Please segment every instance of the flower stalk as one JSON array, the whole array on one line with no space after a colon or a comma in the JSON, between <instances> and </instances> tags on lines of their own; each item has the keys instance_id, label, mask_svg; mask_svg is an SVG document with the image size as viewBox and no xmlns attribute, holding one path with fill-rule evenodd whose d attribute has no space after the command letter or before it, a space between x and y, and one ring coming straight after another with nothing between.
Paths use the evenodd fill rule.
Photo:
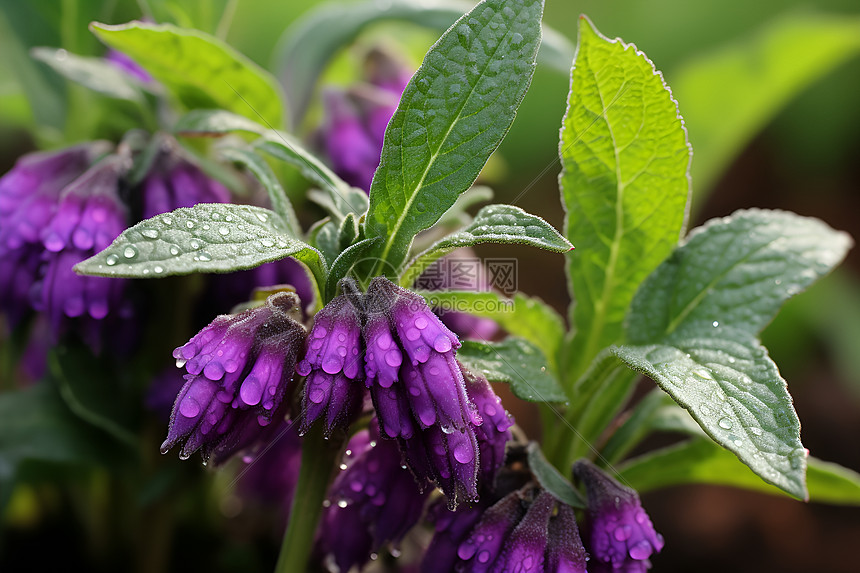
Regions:
<instances>
[{"instance_id":1,"label":"flower stalk","mask_svg":"<svg viewBox=\"0 0 860 573\"><path fill-rule=\"evenodd\" d=\"M321 515L329 481L337 458L341 452L342 440L338 438L326 439L322 427L318 425L310 430L304 437L302 452L301 469L292 504L288 526L283 539L278 560L275 569L275 573L286 573L307 570L310 556L314 543L316 529Z\"/></svg>"}]
</instances>

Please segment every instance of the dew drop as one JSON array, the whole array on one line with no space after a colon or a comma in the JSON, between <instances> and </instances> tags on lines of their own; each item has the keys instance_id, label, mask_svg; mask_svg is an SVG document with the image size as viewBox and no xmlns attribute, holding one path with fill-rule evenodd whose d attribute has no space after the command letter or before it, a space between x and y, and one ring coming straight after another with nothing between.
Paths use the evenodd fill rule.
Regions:
<instances>
[{"instance_id":1,"label":"dew drop","mask_svg":"<svg viewBox=\"0 0 860 573\"><path fill-rule=\"evenodd\" d=\"M274 242L272 239L268 238L264 238L262 239L261 240L261 244L265 247L272 247L274 246Z\"/></svg>"},{"instance_id":2,"label":"dew drop","mask_svg":"<svg viewBox=\"0 0 860 573\"><path fill-rule=\"evenodd\" d=\"M466 444L462 443L456 446L454 450L454 458L459 462L465 464L471 462L474 458L474 453L473 449Z\"/></svg>"},{"instance_id":3,"label":"dew drop","mask_svg":"<svg viewBox=\"0 0 860 573\"><path fill-rule=\"evenodd\" d=\"M171 246L169 250L170 254L174 256L178 256L180 254L180 250L179 248L175 246Z\"/></svg>"},{"instance_id":4,"label":"dew drop","mask_svg":"<svg viewBox=\"0 0 860 573\"><path fill-rule=\"evenodd\" d=\"M212 260L212 258L210 254L204 251L201 251L198 257L200 261L202 261L207 262Z\"/></svg>"},{"instance_id":5,"label":"dew drop","mask_svg":"<svg viewBox=\"0 0 860 573\"><path fill-rule=\"evenodd\" d=\"M200 248L201 246L200 242L194 239L193 238L190 242L190 244L191 248L195 250Z\"/></svg>"},{"instance_id":6,"label":"dew drop","mask_svg":"<svg viewBox=\"0 0 860 573\"><path fill-rule=\"evenodd\" d=\"M756 427L752 427L748 429L752 434L756 436L760 436L763 434L762 430Z\"/></svg>"},{"instance_id":7,"label":"dew drop","mask_svg":"<svg viewBox=\"0 0 860 573\"><path fill-rule=\"evenodd\" d=\"M510 41L513 46L517 46L521 44L523 40L523 36L519 33L513 33Z\"/></svg>"},{"instance_id":8,"label":"dew drop","mask_svg":"<svg viewBox=\"0 0 860 573\"><path fill-rule=\"evenodd\" d=\"M159 231L155 229L151 229L147 228L142 230L141 233L144 237L151 239L157 239L160 235Z\"/></svg>"},{"instance_id":9,"label":"dew drop","mask_svg":"<svg viewBox=\"0 0 860 573\"><path fill-rule=\"evenodd\" d=\"M262 222L266 222L268 220L268 216L266 213L260 212L255 212L255 216Z\"/></svg>"},{"instance_id":10,"label":"dew drop","mask_svg":"<svg viewBox=\"0 0 860 573\"><path fill-rule=\"evenodd\" d=\"M161 220L162 223L166 226L171 226L173 221L172 222L172 218L168 216L164 216Z\"/></svg>"},{"instance_id":11,"label":"dew drop","mask_svg":"<svg viewBox=\"0 0 860 573\"><path fill-rule=\"evenodd\" d=\"M131 259L137 256L138 252L136 248L132 246L129 246L124 249L123 254L125 258Z\"/></svg>"},{"instance_id":12,"label":"dew drop","mask_svg":"<svg viewBox=\"0 0 860 573\"><path fill-rule=\"evenodd\" d=\"M346 508L348 506L348 502L345 500L341 500L337 502L338 507L342 508Z\"/></svg>"},{"instance_id":13,"label":"dew drop","mask_svg":"<svg viewBox=\"0 0 860 573\"><path fill-rule=\"evenodd\" d=\"M713 321L712 325L713 327L717 327L719 326L719 322L717 321Z\"/></svg>"},{"instance_id":14,"label":"dew drop","mask_svg":"<svg viewBox=\"0 0 860 573\"><path fill-rule=\"evenodd\" d=\"M230 233L230 229L228 228L229 227L223 226L219 228L218 232L223 236L225 236L229 234Z\"/></svg>"},{"instance_id":15,"label":"dew drop","mask_svg":"<svg viewBox=\"0 0 860 573\"><path fill-rule=\"evenodd\" d=\"M112 266L116 265L119 260L119 258L116 254L112 254L107 256L106 261L105 261L107 265Z\"/></svg>"},{"instance_id":16,"label":"dew drop","mask_svg":"<svg viewBox=\"0 0 860 573\"><path fill-rule=\"evenodd\" d=\"M225 217L225 221L230 222L234 219L233 218L232 215L228 214Z\"/></svg>"},{"instance_id":17,"label":"dew drop","mask_svg":"<svg viewBox=\"0 0 860 573\"><path fill-rule=\"evenodd\" d=\"M721 428L728 430L732 428L732 421L727 418L721 418L718 423Z\"/></svg>"},{"instance_id":18,"label":"dew drop","mask_svg":"<svg viewBox=\"0 0 860 573\"><path fill-rule=\"evenodd\" d=\"M189 229L193 229L194 227L194 222L190 220L186 221L186 227Z\"/></svg>"}]
</instances>

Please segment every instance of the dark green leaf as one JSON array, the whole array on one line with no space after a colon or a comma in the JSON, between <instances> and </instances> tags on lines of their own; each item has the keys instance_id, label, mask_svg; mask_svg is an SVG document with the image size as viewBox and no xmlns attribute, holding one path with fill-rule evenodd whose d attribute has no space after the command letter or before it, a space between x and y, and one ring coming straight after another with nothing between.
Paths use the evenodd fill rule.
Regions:
<instances>
[{"instance_id":1,"label":"dark green leaf","mask_svg":"<svg viewBox=\"0 0 860 573\"><path fill-rule=\"evenodd\" d=\"M491 381L508 383L513 393L520 399L535 402L564 402L567 398L555 379L547 370L547 362L539 349L525 340L514 337L509 337L503 341L495 343L464 340L457 354L457 358L466 368L484 376Z\"/></svg>"},{"instance_id":2,"label":"dark green leaf","mask_svg":"<svg viewBox=\"0 0 860 573\"><path fill-rule=\"evenodd\" d=\"M755 335L773 318L784 301L803 290L838 264L853 243L847 234L835 231L819 220L781 211L748 210L735 212L731 217L712 220L691 232L684 246L676 250L641 286L632 304L627 330L630 343L652 343L674 335L681 327L690 327L701 333L718 333L720 327L730 327Z\"/></svg>"},{"instance_id":3,"label":"dark green leaf","mask_svg":"<svg viewBox=\"0 0 860 573\"><path fill-rule=\"evenodd\" d=\"M568 281L575 304L570 315L575 332L568 354L571 360L566 369L570 380L578 379L599 351L621 339L623 319L639 283L669 254L681 236L690 189L689 170L691 151L678 107L662 77L649 60L631 45L605 38L583 17L580 21L579 47L572 75L568 108L561 132L560 153L563 169L560 181L565 212L565 235L579 249L568 258Z\"/></svg>"},{"instance_id":4,"label":"dark green leaf","mask_svg":"<svg viewBox=\"0 0 860 573\"><path fill-rule=\"evenodd\" d=\"M342 251L332 264L326 285L326 300L330 300L335 296L338 284L338 282L348 274L352 268L378 239L365 239L354 244Z\"/></svg>"},{"instance_id":5,"label":"dark green leaf","mask_svg":"<svg viewBox=\"0 0 860 573\"><path fill-rule=\"evenodd\" d=\"M116 380L104 364L93 357L87 348L62 346L54 349L47 359L51 374L56 381L61 395L72 412L91 424L105 431L127 446L136 447L138 441L129 423L132 415L132 410L127 402L122 399L122 394Z\"/></svg>"},{"instance_id":6,"label":"dark green leaf","mask_svg":"<svg viewBox=\"0 0 860 573\"><path fill-rule=\"evenodd\" d=\"M312 245L323 253L327 260L333 260L337 258L341 251L339 243L339 231L338 226L327 217L315 223L308 233L308 240Z\"/></svg>"},{"instance_id":7,"label":"dark green leaf","mask_svg":"<svg viewBox=\"0 0 860 573\"><path fill-rule=\"evenodd\" d=\"M266 209L245 205L223 204L199 204L189 208L183 208L145 220L126 230L106 249L77 265L75 269L78 273L99 276L133 278L154 278L198 272L228 272L256 267L264 263L292 256L309 267L321 288L325 283L326 263L319 251L301 241L289 237L285 225L278 215Z\"/></svg>"},{"instance_id":8,"label":"dark green leaf","mask_svg":"<svg viewBox=\"0 0 860 573\"><path fill-rule=\"evenodd\" d=\"M540 41L540 22L543 0L522 0L516 3L499 0L484 0L455 23L429 51L423 63L406 88L386 131L380 163L372 181L366 227L367 237L382 237L383 241L372 253L381 260L376 269L400 269L416 233L432 226L472 184L489 157L507 133L533 74L535 57Z\"/></svg>"},{"instance_id":9,"label":"dark green leaf","mask_svg":"<svg viewBox=\"0 0 860 573\"><path fill-rule=\"evenodd\" d=\"M285 33L277 51L280 61L278 68L287 90L294 123L299 123L311 99L317 80L334 54L356 38L363 29L372 24L390 20L407 21L442 32L449 28L462 14L471 8L474 4L453 0L393 0L389 2L368 1L349 4L325 4L294 23ZM566 38L554 30L543 27L543 38L538 61L566 74L574 52L573 46Z\"/></svg>"},{"instance_id":10,"label":"dark green leaf","mask_svg":"<svg viewBox=\"0 0 860 573\"><path fill-rule=\"evenodd\" d=\"M710 437L737 455L761 477L799 498L806 497L804 452L799 435L800 425L785 383L756 336L788 297L800 292L842 260L851 244L850 236L834 231L819 221L783 212L752 210L710 222L691 233L687 241L642 284L632 304L628 324L629 344L613 349L614 353L632 368L649 376L691 414Z\"/></svg>"},{"instance_id":11,"label":"dark green leaf","mask_svg":"<svg viewBox=\"0 0 860 573\"><path fill-rule=\"evenodd\" d=\"M432 307L448 311L462 312L494 320L510 334L525 339L541 350L547 360L551 370L555 371L557 353L565 333L564 322L557 312L538 298L529 297L521 293L516 293L513 298L507 298L495 292L453 291L422 291L421 293Z\"/></svg>"},{"instance_id":12,"label":"dark green leaf","mask_svg":"<svg viewBox=\"0 0 860 573\"><path fill-rule=\"evenodd\" d=\"M568 252L573 246L542 218L530 214L517 207L510 205L488 205L479 211L471 224L457 232L446 237L436 243L413 259L401 276L400 283L408 287L434 262L443 256L459 248L472 246L484 243L519 244L532 246L559 253Z\"/></svg>"},{"instance_id":13,"label":"dark green leaf","mask_svg":"<svg viewBox=\"0 0 860 573\"><path fill-rule=\"evenodd\" d=\"M66 78L87 88L112 98L141 102L143 98L139 82L102 58L77 56L61 49L41 47L31 49L31 55L36 59L45 63L58 73Z\"/></svg>"},{"instance_id":14,"label":"dark green leaf","mask_svg":"<svg viewBox=\"0 0 860 573\"><path fill-rule=\"evenodd\" d=\"M559 500L575 508L586 508L587 506L584 499L568 480L551 464L546 459L537 442L530 442L527 448L529 468L542 487L551 493Z\"/></svg>"},{"instance_id":15,"label":"dark green leaf","mask_svg":"<svg viewBox=\"0 0 860 573\"><path fill-rule=\"evenodd\" d=\"M709 440L693 439L677 445L655 451L633 459L618 468L623 479L641 493L668 486L695 483L732 486L777 495L785 495L780 489L765 483L734 456ZM809 456L808 461L807 481L809 490L809 500L814 502L850 505L860 505L860 475L850 469Z\"/></svg>"},{"instance_id":16,"label":"dark green leaf","mask_svg":"<svg viewBox=\"0 0 860 573\"><path fill-rule=\"evenodd\" d=\"M274 128L282 127L283 101L279 86L271 75L221 40L198 31L178 28L169 24L134 22L115 26L97 23L91 23L92 32L104 43L127 54L170 90L189 108L223 108L255 120L259 119Z\"/></svg>"},{"instance_id":17,"label":"dark green leaf","mask_svg":"<svg viewBox=\"0 0 860 573\"><path fill-rule=\"evenodd\" d=\"M277 178L263 158L250 149L232 147L219 149L220 154L227 160L238 162L248 168L261 183L266 190L271 204L275 212L282 217L291 236L295 238L301 237L302 233L298 219L289 198Z\"/></svg>"}]
</instances>

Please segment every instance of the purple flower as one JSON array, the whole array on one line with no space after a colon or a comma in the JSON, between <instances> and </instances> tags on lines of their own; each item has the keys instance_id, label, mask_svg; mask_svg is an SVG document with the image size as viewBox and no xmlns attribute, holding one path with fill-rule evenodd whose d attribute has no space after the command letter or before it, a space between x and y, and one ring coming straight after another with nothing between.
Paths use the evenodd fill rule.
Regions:
<instances>
[{"instance_id":1,"label":"purple flower","mask_svg":"<svg viewBox=\"0 0 860 573\"><path fill-rule=\"evenodd\" d=\"M34 309L46 312L55 336L60 335L68 318L87 317L98 321L104 318L112 311L123 315L127 310L122 295L126 282L120 280L76 275L73 266L107 247L127 226L127 212L117 193L119 181L130 166L128 159L119 155L110 155L97 163L63 189L55 212L39 233L43 246L41 275L30 292Z\"/></svg>"},{"instance_id":2,"label":"purple flower","mask_svg":"<svg viewBox=\"0 0 860 573\"><path fill-rule=\"evenodd\" d=\"M12 169L0 179L0 309L8 315L12 324L17 324L30 307L32 285L39 279L44 248L39 234L48 225L56 211L62 189L83 173L97 156L109 150L108 143L96 142L67 148L61 151L32 153L21 157Z\"/></svg>"},{"instance_id":3,"label":"purple flower","mask_svg":"<svg viewBox=\"0 0 860 573\"><path fill-rule=\"evenodd\" d=\"M469 571L474 573L531 572L585 573L586 556L577 529L572 508L560 502L550 492L528 485L507 495L477 516L468 510L449 514L447 521L437 519L437 532L424 560L423 571ZM458 541L456 556L451 556L452 541ZM436 566L436 558L440 558L440 567ZM436 537L441 534L442 538L438 543Z\"/></svg>"},{"instance_id":4,"label":"purple flower","mask_svg":"<svg viewBox=\"0 0 860 573\"><path fill-rule=\"evenodd\" d=\"M296 361L305 336L305 329L292 318L298 311L298 300L292 293L280 292L269 297L264 305L235 315L220 315L187 343L173 351L178 365L187 369L186 382L175 401L167 437L161 447L162 454L181 441L180 458L186 459L200 448L205 462L214 453L217 460L252 444L288 402L285 398L290 388Z\"/></svg>"},{"instance_id":5,"label":"purple flower","mask_svg":"<svg viewBox=\"0 0 860 573\"><path fill-rule=\"evenodd\" d=\"M307 338L304 358L297 364L296 371L307 378L302 403L302 420L301 432L305 433L318 418L325 415L326 435L330 435L335 428L346 430L359 413L364 400L365 389L363 382L364 375L360 318L348 295L340 294L315 315L313 326ZM342 282L342 289L355 289L348 282Z\"/></svg>"},{"instance_id":6,"label":"purple flower","mask_svg":"<svg viewBox=\"0 0 860 573\"><path fill-rule=\"evenodd\" d=\"M403 537L420 519L425 501L429 493L419 491L410 473L402 467L398 449L392 441L380 440L377 425L372 421L369 429L357 433L348 443L344 469L335 480L330 490L329 505L324 514L318 542L321 552L332 555L341 571L348 571L354 566L361 566L367 562L372 551L377 551L388 543L398 544Z\"/></svg>"},{"instance_id":7,"label":"purple flower","mask_svg":"<svg viewBox=\"0 0 860 573\"><path fill-rule=\"evenodd\" d=\"M161 138L161 149L154 163L141 185L142 205L142 217L145 219L183 207L190 207L199 203L224 203L230 201L230 193L222 184L210 177L182 156L178 149L178 144L171 138L161 135L155 135Z\"/></svg>"},{"instance_id":8,"label":"purple flower","mask_svg":"<svg viewBox=\"0 0 860 573\"><path fill-rule=\"evenodd\" d=\"M480 452L480 481L489 486L493 485L497 471L504 465L506 443L512 438L510 430L514 423L514 419L504 408L499 397L495 393L485 377L472 373L461 366L465 379L468 396L475 404L478 411L483 417L483 423L474 429Z\"/></svg>"},{"instance_id":9,"label":"purple flower","mask_svg":"<svg viewBox=\"0 0 860 573\"><path fill-rule=\"evenodd\" d=\"M588 514L591 523L588 546L596 564L611 566L613 570L636 571L646 571L650 566L648 559L652 554L661 550L664 544L663 537L656 532L650 519L642 507L637 492L622 485L598 468L586 460L580 460L573 467L574 475L584 483L588 496Z\"/></svg>"},{"instance_id":10,"label":"purple flower","mask_svg":"<svg viewBox=\"0 0 860 573\"><path fill-rule=\"evenodd\" d=\"M478 446L474 428L482 423L482 419L466 394L465 380L455 356L455 348L460 346L459 340L432 312L421 297L381 277L372 280L365 297L367 318L364 333L367 351L366 360L367 383L379 418L382 433L388 438L398 438L407 463L419 479L427 478L441 487L453 505L464 499L471 500L477 497Z\"/></svg>"},{"instance_id":11,"label":"purple flower","mask_svg":"<svg viewBox=\"0 0 860 573\"><path fill-rule=\"evenodd\" d=\"M368 191L375 171L380 159L381 145L377 143L365 124L357 109L344 93L333 90L327 90L323 97L327 123L323 130L323 137L326 152L336 173L350 184Z\"/></svg>"},{"instance_id":12,"label":"purple flower","mask_svg":"<svg viewBox=\"0 0 860 573\"><path fill-rule=\"evenodd\" d=\"M486 508L481 504L472 506L462 505L455 510L448 509L446 504L440 500L428 509L428 518L435 526L435 532L430 544L424 554L421 565L421 573L433 573L454 571L456 566L459 562L458 549L461 543L467 538L474 526L480 519Z\"/></svg>"}]
</instances>

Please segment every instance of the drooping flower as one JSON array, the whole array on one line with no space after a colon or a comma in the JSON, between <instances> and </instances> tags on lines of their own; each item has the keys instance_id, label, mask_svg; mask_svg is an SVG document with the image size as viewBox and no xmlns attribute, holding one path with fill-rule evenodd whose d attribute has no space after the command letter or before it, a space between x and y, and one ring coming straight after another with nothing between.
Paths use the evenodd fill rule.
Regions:
<instances>
[{"instance_id":1,"label":"drooping flower","mask_svg":"<svg viewBox=\"0 0 860 573\"><path fill-rule=\"evenodd\" d=\"M178 143L170 137L162 134L153 136L159 138L160 150L141 185L142 217L145 219L183 207L190 207L199 203L225 203L230 201L230 193L222 184L204 173L199 167L192 163L180 152Z\"/></svg>"},{"instance_id":2,"label":"drooping flower","mask_svg":"<svg viewBox=\"0 0 860 573\"><path fill-rule=\"evenodd\" d=\"M367 350L366 361L367 384L380 420L381 431L386 437L399 439L405 458L418 479L426 478L440 486L454 505L462 500L474 499L477 495L478 448L474 428L482 423L482 418L466 395L465 380L455 356L455 348L460 346L459 340L432 312L420 296L396 285L384 278L378 277L371 281L367 291L365 309L367 316L364 335Z\"/></svg>"},{"instance_id":3,"label":"drooping flower","mask_svg":"<svg viewBox=\"0 0 860 573\"><path fill-rule=\"evenodd\" d=\"M532 484L510 493L477 516L467 510L448 515L449 523L437 524L437 532L422 566L422 571L468 571L476 573L528 572L541 573L585 573L586 555L579 536L572 509L555 498L552 494ZM455 557L450 556L450 540L459 539ZM442 557L442 567L436 567L436 561ZM441 533L443 537L437 545L436 537ZM440 547L449 551L440 551Z\"/></svg>"},{"instance_id":4,"label":"drooping flower","mask_svg":"<svg viewBox=\"0 0 860 573\"><path fill-rule=\"evenodd\" d=\"M471 372L461 366L466 383L467 394L475 404L478 411L483 417L483 423L474 429L480 453L480 479L487 487L492 487L497 472L503 465L505 461L505 450L507 442L512 438L510 429L514 423L513 417L507 412L485 377Z\"/></svg>"},{"instance_id":5,"label":"drooping flower","mask_svg":"<svg viewBox=\"0 0 860 573\"><path fill-rule=\"evenodd\" d=\"M73 271L73 266L107 247L127 226L127 212L118 195L119 180L130 167L129 158L119 155L109 155L91 167L62 190L57 207L50 219L39 233L44 249L42 256L42 269L31 293L33 308L46 313L55 336L60 335L68 318L84 317L99 320L103 319L111 312L126 313L129 307L122 297L125 281L100 277L80 276Z\"/></svg>"},{"instance_id":6,"label":"drooping flower","mask_svg":"<svg viewBox=\"0 0 860 573\"><path fill-rule=\"evenodd\" d=\"M20 158L12 169L0 179L0 309L6 313L13 325L19 321L31 306L31 290L42 270L42 254L45 249L40 238L41 233L47 226L56 212L62 190L89 167L95 158L109 150L109 145L104 142L92 142L53 152L39 152L26 155Z\"/></svg>"},{"instance_id":7,"label":"drooping flower","mask_svg":"<svg viewBox=\"0 0 860 573\"><path fill-rule=\"evenodd\" d=\"M348 442L343 470L334 481L329 493L329 504L323 516L318 541L320 551L333 557L340 571L349 571L354 566L360 566L368 561L372 552L378 551L389 543L396 546L421 517L423 506L430 492L419 492L410 472L401 467L400 454L394 442L380 439L375 419L368 429L359 432Z\"/></svg>"},{"instance_id":8,"label":"drooping flower","mask_svg":"<svg viewBox=\"0 0 860 573\"><path fill-rule=\"evenodd\" d=\"M213 454L220 459L251 444L271 421L282 413L281 407L292 388L290 384L305 335L304 327L292 318L299 312L297 298L293 293L279 292L269 297L263 306L250 309L236 315L220 315L187 343L173 352L179 366L184 366L187 372L186 382L175 401L167 437L161 447L163 454L181 441L180 458L185 459L199 449L206 461Z\"/></svg>"},{"instance_id":9,"label":"drooping flower","mask_svg":"<svg viewBox=\"0 0 860 573\"><path fill-rule=\"evenodd\" d=\"M590 532L588 536L588 546L596 565L617 571L646 571L650 566L648 559L652 554L660 551L665 543L662 536L656 532L650 519L642 507L637 492L623 485L586 460L580 460L573 466L574 475L584 483L588 496L588 515L590 519Z\"/></svg>"},{"instance_id":10,"label":"drooping flower","mask_svg":"<svg viewBox=\"0 0 860 573\"><path fill-rule=\"evenodd\" d=\"M364 373L360 316L351 299L358 294L353 282L345 280L340 283L344 293L334 299L315 315L313 326L307 338L304 358L297 364L296 371L307 378L302 403L302 434L319 418L325 416L326 435L330 435L335 428L347 429L359 412L364 401L365 388L363 382Z\"/></svg>"}]
</instances>

